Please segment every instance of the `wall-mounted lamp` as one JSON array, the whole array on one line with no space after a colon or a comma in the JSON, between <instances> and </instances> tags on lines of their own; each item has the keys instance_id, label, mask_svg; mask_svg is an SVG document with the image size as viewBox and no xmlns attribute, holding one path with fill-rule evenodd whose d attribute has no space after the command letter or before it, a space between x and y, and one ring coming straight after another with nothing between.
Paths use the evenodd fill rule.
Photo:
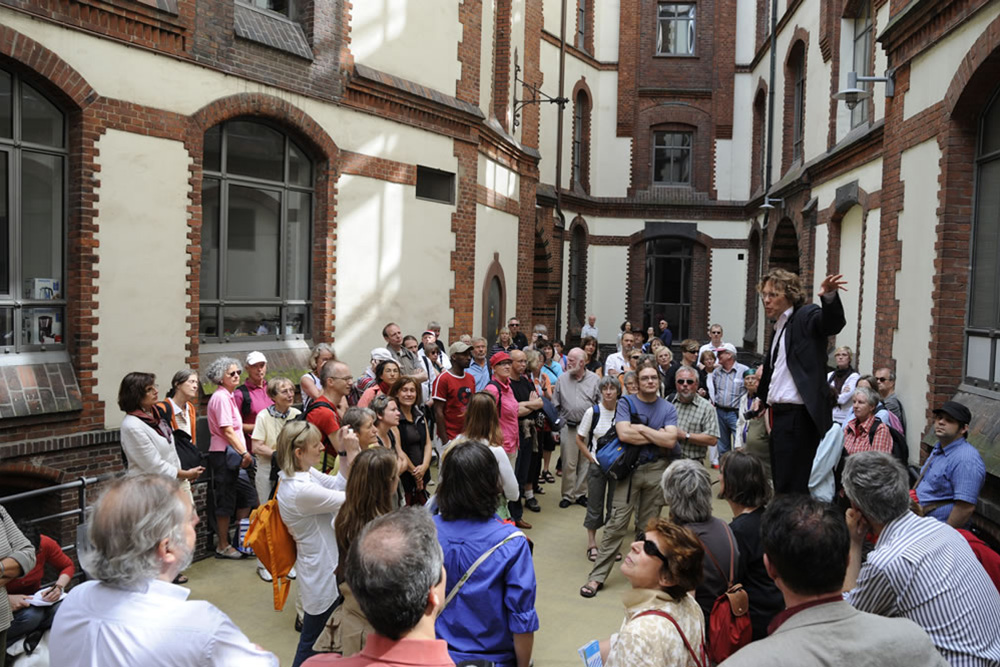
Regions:
<instances>
[{"instance_id":1,"label":"wall-mounted lamp","mask_svg":"<svg viewBox=\"0 0 1000 667\"><path fill-rule=\"evenodd\" d=\"M894 70L891 69L886 71L886 75L882 77L868 76L860 76L854 71L848 73L847 78L847 87L839 91L832 96L834 100L841 100L845 101L848 108L852 110L862 101L872 96L872 92L858 87L858 82L879 82L886 83L885 96L890 98L894 96Z\"/></svg>"},{"instance_id":2,"label":"wall-mounted lamp","mask_svg":"<svg viewBox=\"0 0 1000 667\"><path fill-rule=\"evenodd\" d=\"M779 204L783 203L783 199L779 198L770 198L769 196L765 195L764 201L760 207L762 209L770 211L776 208L775 204Z\"/></svg>"}]
</instances>

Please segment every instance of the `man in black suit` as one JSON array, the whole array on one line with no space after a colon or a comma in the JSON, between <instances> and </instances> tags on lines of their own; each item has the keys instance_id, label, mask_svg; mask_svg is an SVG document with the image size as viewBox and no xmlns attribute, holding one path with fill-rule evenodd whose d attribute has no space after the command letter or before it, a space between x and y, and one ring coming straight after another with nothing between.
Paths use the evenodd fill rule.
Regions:
<instances>
[{"instance_id":1,"label":"man in black suit","mask_svg":"<svg viewBox=\"0 0 1000 667\"><path fill-rule=\"evenodd\" d=\"M808 481L819 441L831 427L832 417L826 374L828 337L837 334L846 324L843 307L838 294L845 283L840 275L826 276L819 291L821 305L807 304L799 276L783 269L771 269L758 286L768 320L776 320L774 328L775 333L765 364L753 409L768 403L774 419L769 443L775 493L808 493Z\"/></svg>"}]
</instances>

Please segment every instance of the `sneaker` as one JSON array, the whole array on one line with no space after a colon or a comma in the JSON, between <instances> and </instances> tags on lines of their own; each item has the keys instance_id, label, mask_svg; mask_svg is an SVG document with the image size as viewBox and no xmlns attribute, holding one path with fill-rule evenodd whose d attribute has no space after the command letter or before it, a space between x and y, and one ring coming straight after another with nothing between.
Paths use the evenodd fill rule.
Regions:
<instances>
[{"instance_id":1,"label":"sneaker","mask_svg":"<svg viewBox=\"0 0 1000 667\"><path fill-rule=\"evenodd\" d=\"M303 619L297 615L294 625L295 632L301 633L303 626Z\"/></svg>"},{"instance_id":2,"label":"sneaker","mask_svg":"<svg viewBox=\"0 0 1000 667\"><path fill-rule=\"evenodd\" d=\"M262 565L258 565L256 569L258 575L263 581L268 582L272 582L273 578L269 571Z\"/></svg>"},{"instance_id":3,"label":"sneaker","mask_svg":"<svg viewBox=\"0 0 1000 667\"><path fill-rule=\"evenodd\" d=\"M525 500L525 507L529 510L535 512L540 512L540 506L536 498L532 497Z\"/></svg>"},{"instance_id":4,"label":"sneaker","mask_svg":"<svg viewBox=\"0 0 1000 667\"><path fill-rule=\"evenodd\" d=\"M568 499L565 498L559 501L559 507L564 509L569 507L574 503Z\"/></svg>"},{"instance_id":5,"label":"sneaker","mask_svg":"<svg viewBox=\"0 0 1000 667\"><path fill-rule=\"evenodd\" d=\"M586 507L588 503L588 499L587 496L581 496L576 500L576 504Z\"/></svg>"},{"instance_id":6,"label":"sneaker","mask_svg":"<svg viewBox=\"0 0 1000 667\"><path fill-rule=\"evenodd\" d=\"M294 566L290 569L290 570L288 574L288 578L292 580L296 579L297 575Z\"/></svg>"},{"instance_id":7,"label":"sneaker","mask_svg":"<svg viewBox=\"0 0 1000 667\"><path fill-rule=\"evenodd\" d=\"M244 557L242 553L241 553L231 545L229 545L223 550L215 550L215 558L220 559L229 559L238 560Z\"/></svg>"}]
</instances>

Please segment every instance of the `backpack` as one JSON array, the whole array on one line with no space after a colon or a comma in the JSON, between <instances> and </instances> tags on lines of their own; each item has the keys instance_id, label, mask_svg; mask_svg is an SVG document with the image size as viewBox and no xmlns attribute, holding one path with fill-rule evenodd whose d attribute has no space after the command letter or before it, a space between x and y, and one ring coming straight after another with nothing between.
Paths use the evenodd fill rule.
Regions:
<instances>
[{"instance_id":1,"label":"backpack","mask_svg":"<svg viewBox=\"0 0 1000 667\"><path fill-rule=\"evenodd\" d=\"M888 424L884 424L890 433L892 440L892 448L891 455L902 463L905 468L909 466L908 446L904 435L899 431ZM869 432L869 443L872 444L879 425L884 423L880 419L876 417L873 425Z\"/></svg>"},{"instance_id":2,"label":"backpack","mask_svg":"<svg viewBox=\"0 0 1000 667\"><path fill-rule=\"evenodd\" d=\"M172 405L169 399L156 404L155 408L159 415L173 429L173 443L181 465L181 470L188 470L202 465L202 453L194 443L193 436L177 427Z\"/></svg>"},{"instance_id":3,"label":"backpack","mask_svg":"<svg viewBox=\"0 0 1000 667\"><path fill-rule=\"evenodd\" d=\"M312 400L304 410L291 421L307 421L306 417L310 413L321 408L332 411L337 418L338 424L340 423L340 417L335 408L327 401ZM322 463L322 468L325 473L334 467L328 464L328 456L333 457L333 461L336 462L338 454L329 437L324 435L323 439L324 447L324 455ZM271 466L273 471L275 466Z\"/></svg>"},{"instance_id":4,"label":"backpack","mask_svg":"<svg viewBox=\"0 0 1000 667\"><path fill-rule=\"evenodd\" d=\"M600 469L609 477L616 480L622 480L630 476L639 463L639 460L643 447L623 443L618 439L616 429L612 428L598 440L596 456ZM620 399L628 402L631 423L637 423L638 415L634 408L631 397L627 396Z\"/></svg>"},{"instance_id":5,"label":"backpack","mask_svg":"<svg viewBox=\"0 0 1000 667\"><path fill-rule=\"evenodd\" d=\"M717 597L713 605L706 630L708 649L708 655L714 663L719 663L752 641L752 624L748 613L749 607L748 595L741 583L733 583L734 573L735 550L731 531L726 526L726 532L730 548L730 564L726 591ZM711 551L699 538L705 553L710 559L722 576L726 578L726 574Z\"/></svg>"},{"instance_id":6,"label":"backpack","mask_svg":"<svg viewBox=\"0 0 1000 667\"><path fill-rule=\"evenodd\" d=\"M245 421L249 418L252 409L250 392L248 387L244 383L234 390L234 394L237 394L241 396L240 407L240 412L245 424L249 422Z\"/></svg>"},{"instance_id":7,"label":"backpack","mask_svg":"<svg viewBox=\"0 0 1000 667\"><path fill-rule=\"evenodd\" d=\"M273 602L275 611L282 611L290 591L290 581L288 574L296 562L297 552L295 540L281 518L276 498L272 498L253 511L250 517L250 524L245 536L243 546L252 548L255 555L273 576Z\"/></svg>"},{"instance_id":8,"label":"backpack","mask_svg":"<svg viewBox=\"0 0 1000 667\"><path fill-rule=\"evenodd\" d=\"M600 417L600 405L599 403L592 406L592 412L591 427L586 439L588 450L589 450L593 439L593 435Z\"/></svg>"}]
</instances>

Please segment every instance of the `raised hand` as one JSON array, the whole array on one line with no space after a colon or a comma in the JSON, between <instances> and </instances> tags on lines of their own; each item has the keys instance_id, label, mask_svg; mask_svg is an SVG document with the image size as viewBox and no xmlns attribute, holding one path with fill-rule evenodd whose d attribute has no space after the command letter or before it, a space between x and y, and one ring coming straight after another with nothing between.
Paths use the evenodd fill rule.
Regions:
<instances>
[{"instance_id":1,"label":"raised hand","mask_svg":"<svg viewBox=\"0 0 1000 667\"><path fill-rule=\"evenodd\" d=\"M821 284L819 292L819 296L836 293L837 290L842 290L847 291L845 286L848 282L844 280L842 274L828 275Z\"/></svg>"}]
</instances>

